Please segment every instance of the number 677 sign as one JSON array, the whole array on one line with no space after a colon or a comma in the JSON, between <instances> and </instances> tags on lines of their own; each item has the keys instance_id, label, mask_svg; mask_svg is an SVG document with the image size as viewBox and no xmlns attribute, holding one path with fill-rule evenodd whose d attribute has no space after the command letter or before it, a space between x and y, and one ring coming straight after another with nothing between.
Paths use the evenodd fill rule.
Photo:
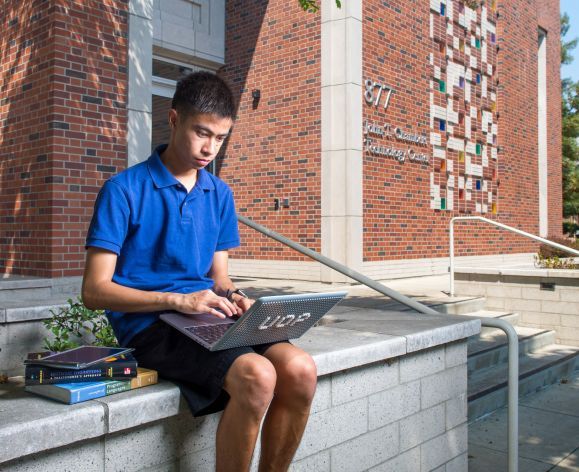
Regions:
<instances>
[{"instance_id":1,"label":"number 677 sign","mask_svg":"<svg viewBox=\"0 0 579 472\"><path fill-rule=\"evenodd\" d=\"M373 81L370 79L365 79L365 89L364 96L367 103L379 107L382 100L383 103L383 108L386 110L388 107L393 90L392 88L381 83Z\"/></svg>"}]
</instances>

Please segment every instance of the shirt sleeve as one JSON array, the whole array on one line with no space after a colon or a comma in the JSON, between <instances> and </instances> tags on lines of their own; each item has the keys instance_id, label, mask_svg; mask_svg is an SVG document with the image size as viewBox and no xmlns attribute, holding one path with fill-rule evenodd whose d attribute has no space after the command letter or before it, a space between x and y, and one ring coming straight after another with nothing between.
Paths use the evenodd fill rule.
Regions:
<instances>
[{"instance_id":1,"label":"shirt sleeve","mask_svg":"<svg viewBox=\"0 0 579 472\"><path fill-rule=\"evenodd\" d=\"M126 237L129 223L130 209L128 200L121 186L109 180L103 186L96 200L93 214L86 241L86 248L91 247L97 247L111 251L119 255Z\"/></svg>"},{"instance_id":2,"label":"shirt sleeve","mask_svg":"<svg viewBox=\"0 0 579 472\"><path fill-rule=\"evenodd\" d=\"M237 220L233 196L231 190L227 188L224 205L221 211L221 225L217 244L216 251L220 251L240 246L240 240Z\"/></svg>"}]
</instances>

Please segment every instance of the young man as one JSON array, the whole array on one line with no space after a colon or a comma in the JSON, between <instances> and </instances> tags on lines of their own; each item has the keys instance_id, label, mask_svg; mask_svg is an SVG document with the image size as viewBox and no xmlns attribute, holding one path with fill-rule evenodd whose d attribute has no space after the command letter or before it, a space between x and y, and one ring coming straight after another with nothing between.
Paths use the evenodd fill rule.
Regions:
<instances>
[{"instance_id":1,"label":"young man","mask_svg":"<svg viewBox=\"0 0 579 472\"><path fill-rule=\"evenodd\" d=\"M135 348L134 354L142 366L156 369L160 375L177 383L195 416L224 409L218 428L216 442L216 467L218 471L248 471L262 417L268 412L263 423L260 470L282 471L287 469L300 442L308 417L317 379L315 364L308 354L288 342L211 352L157 319L160 311L175 310L187 314L210 313L218 317L242 315L253 302L234 286L228 274L228 250L240 244L232 194L227 185L204 169L215 157L231 129L236 111L232 94L225 82L212 73L192 73L179 82L168 117L171 133L168 145L158 147L147 161L131 167L106 182L98 197L87 239L87 256L82 292L84 302L90 309L105 309L121 345Z\"/></svg>"}]
</instances>

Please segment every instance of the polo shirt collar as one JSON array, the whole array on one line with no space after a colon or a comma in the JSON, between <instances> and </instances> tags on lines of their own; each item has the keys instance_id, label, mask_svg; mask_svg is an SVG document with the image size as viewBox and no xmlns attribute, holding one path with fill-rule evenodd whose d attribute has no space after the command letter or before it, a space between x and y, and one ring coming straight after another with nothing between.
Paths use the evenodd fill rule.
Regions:
<instances>
[{"instance_id":1,"label":"polo shirt collar","mask_svg":"<svg viewBox=\"0 0 579 472\"><path fill-rule=\"evenodd\" d=\"M160 155L167 147L166 143L156 148L155 150L149 158L147 163L150 174L154 184L158 189L181 184L179 182L164 165L160 157ZM215 185L205 169L198 169L197 180L196 186L203 190L215 190Z\"/></svg>"}]
</instances>

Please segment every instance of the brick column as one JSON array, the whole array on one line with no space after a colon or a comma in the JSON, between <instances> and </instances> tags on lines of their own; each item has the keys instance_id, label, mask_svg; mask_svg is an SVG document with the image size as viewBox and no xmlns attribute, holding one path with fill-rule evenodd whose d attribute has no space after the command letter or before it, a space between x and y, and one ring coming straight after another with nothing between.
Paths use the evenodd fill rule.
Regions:
<instances>
[{"instance_id":1,"label":"brick column","mask_svg":"<svg viewBox=\"0 0 579 472\"><path fill-rule=\"evenodd\" d=\"M1 54L0 83L2 98L0 105L0 145L3 158L0 167L0 268L5 275L13 274L46 277L81 276L84 263L84 240L96 195L103 181L126 166L127 25L127 0L23 2L10 0L4 3L0 16L2 27L0 35Z\"/></svg>"}]
</instances>

